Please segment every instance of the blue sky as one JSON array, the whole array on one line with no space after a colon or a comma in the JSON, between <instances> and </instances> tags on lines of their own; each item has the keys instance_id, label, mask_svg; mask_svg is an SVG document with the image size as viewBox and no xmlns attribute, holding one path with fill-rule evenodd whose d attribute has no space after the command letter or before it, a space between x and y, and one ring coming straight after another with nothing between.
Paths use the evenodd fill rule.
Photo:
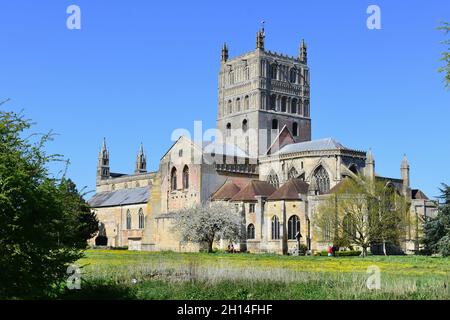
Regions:
<instances>
[{"instance_id":1,"label":"blue sky","mask_svg":"<svg viewBox=\"0 0 450 320\"><path fill-rule=\"evenodd\" d=\"M372 148L375 157L377 174L399 178L403 153L407 154L410 162L412 186L421 188L431 197L436 196L441 182L450 183L450 130L450 91L444 90L443 75L437 72L444 34L435 29L441 20L450 21L450 2L445 0L415 1L285 1L280 9L273 1L155 1L53 0L27 1L19 0L0 2L0 100L11 99L3 108L16 111L24 109L25 115L37 123L35 130L41 132L53 130L59 135L48 147L48 152L62 153L72 161L68 174L79 186L94 190L97 156L103 137L107 138L113 172L132 172L137 151L142 140L148 156L149 169L157 170L160 158L171 144L171 132L177 128L193 129L193 120L203 120L205 129L215 127L217 96L217 80L222 43L227 40L231 56L254 50L255 34L262 19L266 20L266 49L296 56L301 38L307 40L311 78L311 109L313 138L334 137L348 147L365 150ZM66 9L71 3L81 7L81 30L67 30L66 25ZM371 3L381 7L381 30L369 30L366 26L366 9Z\"/></svg>"}]
</instances>

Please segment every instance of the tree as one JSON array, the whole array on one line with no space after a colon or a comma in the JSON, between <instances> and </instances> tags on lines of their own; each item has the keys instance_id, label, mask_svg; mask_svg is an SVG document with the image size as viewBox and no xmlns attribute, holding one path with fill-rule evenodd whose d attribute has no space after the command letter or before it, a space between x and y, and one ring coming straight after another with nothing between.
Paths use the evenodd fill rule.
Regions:
<instances>
[{"instance_id":1,"label":"tree","mask_svg":"<svg viewBox=\"0 0 450 320\"><path fill-rule=\"evenodd\" d=\"M406 215L407 205L404 198L398 193L396 189L381 181L376 181L359 175L353 178L346 178L332 196L319 206L314 222L317 235L324 234L324 230L334 230L331 232L327 231L328 235L332 234L332 243L339 246L357 246L361 248L365 257L368 249L372 244L382 244L384 253L386 254L386 243L398 244L407 224Z\"/></svg>"},{"instance_id":2,"label":"tree","mask_svg":"<svg viewBox=\"0 0 450 320\"><path fill-rule=\"evenodd\" d=\"M30 298L47 297L54 294L67 277L66 273L68 265L81 258L87 245L87 240L95 234L98 223L86 202L82 198L71 181L65 178L59 179L50 176L47 166L55 161L62 161L61 155L47 155L44 150L45 145L51 138L51 134L23 137L31 127L31 123L22 116L12 112L0 111L0 266L0 298Z\"/></svg>"},{"instance_id":3,"label":"tree","mask_svg":"<svg viewBox=\"0 0 450 320\"><path fill-rule=\"evenodd\" d=\"M439 72L445 73L444 74L445 79L444 77L445 86L449 89L450 89L450 47L449 49L450 43L450 39L442 40L442 45L443 43L446 47L447 45L446 51L443 52L440 60L444 62L446 64L440 68L439 67ZM442 22L438 29L444 31L445 34L448 34L450 31L450 23L446 22Z\"/></svg>"},{"instance_id":4,"label":"tree","mask_svg":"<svg viewBox=\"0 0 450 320\"><path fill-rule=\"evenodd\" d=\"M424 231L424 235L422 241L424 245L424 252L427 254L432 254L439 253L445 256L450 256L450 186L443 184L442 186L440 199L443 201L439 206L439 210L437 216L433 218L425 218Z\"/></svg>"},{"instance_id":5,"label":"tree","mask_svg":"<svg viewBox=\"0 0 450 320\"><path fill-rule=\"evenodd\" d=\"M173 229L173 231L179 234L182 242L191 242L201 244L206 244L208 252L213 252L213 242L222 239L224 240L235 241L239 239L241 235L241 230L243 222L241 217L232 206L222 203L216 202L212 202L204 205L197 205L177 212Z\"/></svg>"}]
</instances>

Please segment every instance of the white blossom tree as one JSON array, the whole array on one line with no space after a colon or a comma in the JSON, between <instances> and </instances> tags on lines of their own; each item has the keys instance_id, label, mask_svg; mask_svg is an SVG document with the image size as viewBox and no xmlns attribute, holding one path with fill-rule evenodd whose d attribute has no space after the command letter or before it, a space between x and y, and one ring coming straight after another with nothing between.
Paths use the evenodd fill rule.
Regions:
<instances>
[{"instance_id":1,"label":"white blossom tree","mask_svg":"<svg viewBox=\"0 0 450 320\"><path fill-rule=\"evenodd\" d=\"M179 234L182 242L191 242L201 244L206 244L208 252L212 252L213 242L222 239L224 240L235 241L240 239L242 227L243 219L236 211L234 207L224 203L216 202L212 202L202 205L198 205L178 211L175 216L175 222L173 227L173 231Z\"/></svg>"}]
</instances>

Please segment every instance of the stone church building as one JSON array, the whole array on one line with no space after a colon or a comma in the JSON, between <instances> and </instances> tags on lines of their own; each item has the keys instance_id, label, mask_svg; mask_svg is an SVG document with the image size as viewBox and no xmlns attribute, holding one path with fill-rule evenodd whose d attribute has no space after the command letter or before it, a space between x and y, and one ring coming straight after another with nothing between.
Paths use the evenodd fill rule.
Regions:
<instances>
[{"instance_id":1,"label":"stone church building","mask_svg":"<svg viewBox=\"0 0 450 320\"><path fill-rule=\"evenodd\" d=\"M148 173L145 153L142 144L137 154L135 172L131 174L110 172L110 154L105 140L98 155L96 193L89 201L100 222L100 234L105 240L104 244L113 247L126 246L131 250L163 250L186 251L198 250L197 245L183 245L172 228L173 216L182 208L210 201L223 201L234 205L245 219L246 236L237 246L242 250L257 252L289 253L295 247L298 231L302 236L301 242L311 250L322 250L330 245L331 238L325 234L317 239L313 235L311 221L320 203L330 196L344 178L360 173L392 184L411 203L410 214L415 222L405 236L403 248L407 253L419 249L418 234L421 227L421 217L435 215L436 203L428 199L424 193L410 185L408 160L404 156L400 168L401 178L388 178L376 175L373 153L349 148L332 138L311 140L310 83L310 72L307 61L307 46L303 40L300 45L298 55L294 57L266 50L264 46L265 33L263 29L256 33L256 50L230 59L227 44L222 47L218 86L217 140L213 141L192 141L182 135L161 158L158 171ZM216 246L226 247L227 243L220 243Z\"/></svg>"}]
</instances>

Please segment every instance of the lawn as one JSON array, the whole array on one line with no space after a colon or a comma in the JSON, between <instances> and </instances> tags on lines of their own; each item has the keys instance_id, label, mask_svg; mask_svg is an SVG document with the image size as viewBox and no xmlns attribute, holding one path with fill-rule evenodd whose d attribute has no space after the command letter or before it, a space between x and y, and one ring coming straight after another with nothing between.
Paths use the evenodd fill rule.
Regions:
<instances>
[{"instance_id":1,"label":"lawn","mask_svg":"<svg viewBox=\"0 0 450 320\"><path fill-rule=\"evenodd\" d=\"M324 257L297 257L262 254L251 254L148 252L141 252L114 250L88 250L85 257L76 263L82 268L82 289L77 291L68 291L63 298L162 299L332 299L450 299L450 258L415 256L401 256L340 257L336 258ZM367 272L369 266L375 266L380 269L381 285L379 290L368 290L367 279L371 276Z\"/></svg>"}]
</instances>

